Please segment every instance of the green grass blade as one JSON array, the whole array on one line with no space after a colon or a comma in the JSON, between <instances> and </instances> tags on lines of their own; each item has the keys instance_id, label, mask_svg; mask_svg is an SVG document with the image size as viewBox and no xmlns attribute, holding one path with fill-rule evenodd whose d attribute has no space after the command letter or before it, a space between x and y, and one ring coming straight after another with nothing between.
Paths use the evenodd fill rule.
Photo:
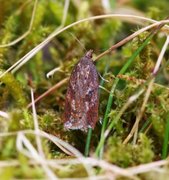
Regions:
<instances>
[{"instance_id":1,"label":"green grass blade","mask_svg":"<svg viewBox=\"0 0 169 180\"><path fill-rule=\"evenodd\" d=\"M164 135L164 138L162 150L162 159L165 159L167 157L168 153L168 148L169 134L169 113L168 111L166 119L166 123Z\"/></svg>"},{"instance_id":2,"label":"green grass blade","mask_svg":"<svg viewBox=\"0 0 169 180\"><path fill-rule=\"evenodd\" d=\"M112 104L113 100L113 95L117 85L119 81L119 78L116 78L113 85L108 99L108 103L106 109L105 115L104 116L103 123L101 131L101 136L100 141L96 149L96 152L95 152L98 157L100 157L100 153L102 148L103 148L104 142L105 141L104 134L107 127L108 119L108 115L111 109ZM154 33L150 34L147 38L142 44L133 54L125 64L119 72L118 74L124 74L134 60L137 56L143 49L148 43L152 38L154 35ZM111 129L114 125L114 122L112 121L110 125Z\"/></svg>"},{"instance_id":3,"label":"green grass blade","mask_svg":"<svg viewBox=\"0 0 169 180\"><path fill-rule=\"evenodd\" d=\"M151 119L147 119L141 128L139 132L139 133L143 133L150 124L152 122Z\"/></svg>"},{"instance_id":4,"label":"green grass blade","mask_svg":"<svg viewBox=\"0 0 169 180\"><path fill-rule=\"evenodd\" d=\"M87 157L89 154L90 145L92 134L92 128L88 128L87 139L86 140L85 151L84 155Z\"/></svg>"}]
</instances>

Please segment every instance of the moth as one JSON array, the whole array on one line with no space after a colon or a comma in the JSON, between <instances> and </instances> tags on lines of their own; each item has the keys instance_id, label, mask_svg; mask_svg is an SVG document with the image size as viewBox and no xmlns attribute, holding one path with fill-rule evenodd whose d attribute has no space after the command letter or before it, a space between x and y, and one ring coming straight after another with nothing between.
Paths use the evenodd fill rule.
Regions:
<instances>
[{"instance_id":1,"label":"moth","mask_svg":"<svg viewBox=\"0 0 169 180\"><path fill-rule=\"evenodd\" d=\"M64 119L64 125L65 129L79 129L83 131L87 131L88 127L89 128L95 129L94 128L98 119L99 97L98 88L99 90L99 80L97 71L92 59L92 55L93 51L89 50L80 60L74 68L71 74L67 90L65 101L65 108L63 117Z\"/></svg>"}]
</instances>

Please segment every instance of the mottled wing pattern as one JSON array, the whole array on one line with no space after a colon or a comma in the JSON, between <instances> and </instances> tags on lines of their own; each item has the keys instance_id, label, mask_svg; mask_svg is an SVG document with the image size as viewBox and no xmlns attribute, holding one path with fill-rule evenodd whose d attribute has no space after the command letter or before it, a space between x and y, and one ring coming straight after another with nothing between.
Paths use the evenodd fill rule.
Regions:
<instances>
[{"instance_id":1,"label":"mottled wing pattern","mask_svg":"<svg viewBox=\"0 0 169 180\"><path fill-rule=\"evenodd\" d=\"M80 129L86 132L89 127L94 128L96 123L98 119L98 114L99 98L98 91L99 85L98 74L91 58L92 58L92 53L90 50L79 62L75 67L72 73L70 78L66 96L65 104L64 121L64 125L66 129Z\"/></svg>"}]
</instances>

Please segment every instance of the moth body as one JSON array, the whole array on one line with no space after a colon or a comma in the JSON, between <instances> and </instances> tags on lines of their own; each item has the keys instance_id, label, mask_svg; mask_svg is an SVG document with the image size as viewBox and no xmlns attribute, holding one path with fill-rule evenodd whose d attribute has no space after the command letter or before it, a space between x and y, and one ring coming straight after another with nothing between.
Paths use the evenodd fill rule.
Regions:
<instances>
[{"instance_id":1,"label":"moth body","mask_svg":"<svg viewBox=\"0 0 169 180\"><path fill-rule=\"evenodd\" d=\"M93 64L92 57L92 52L91 50L86 53L86 54L78 63L74 68L70 77L69 83L66 95L65 103L64 122L64 127L67 129L79 129L83 131L87 131L88 128L94 128L98 119L99 94L98 93L99 83L98 74L95 65Z\"/></svg>"}]
</instances>

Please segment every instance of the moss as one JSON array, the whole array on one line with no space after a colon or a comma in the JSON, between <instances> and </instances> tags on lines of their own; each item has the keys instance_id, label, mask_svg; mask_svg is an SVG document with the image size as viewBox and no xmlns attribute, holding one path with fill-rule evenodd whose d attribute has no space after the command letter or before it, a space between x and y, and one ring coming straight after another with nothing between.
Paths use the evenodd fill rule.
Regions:
<instances>
[{"instance_id":1,"label":"moss","mask_svg":"<svg viewBox=\"0 0 169 180\"><path fill-rule=\"evenodd\" d=\"M132 155L131 150L132 152L132 147L130 145L126 145L128 146L122 144L122 142L119 138L113 137L109 140L109 141L107 145L105 155L105 159L114 164L121 165L124 167L126 167L130 166L133 162Z\"/></svg>"},{"instance_id":2,"label":"moss","mask_svg":"<svg viewBox=\"0 0 169 180\"><path fill-rule=\"evenodd\" d=\"M154 157L152 142L152 141L143 134L140 134L139 138L138 143L137 145L127 144L123 144L121 139L120 137L116 137L114 136L109 138L108 142L106 146L105 157L105 159L114 164L124 167L132 166L144 163L147 163L152 161Z\"/></svg>"},{"instance_id":3,"label":"moss","mask_svg":"<svg viewBox=\"0 0 169 180\"><path fill-rule=\"evenodd\" d=\"M7 73L6 75L1 78L1 82L3 82L7 88L8 93L10 94L15 101L15 102L18 106L23 107L26 105L27 101L27 99L24 93L23 89L21 85L14 77L11 73ZM5 103L4 101L3 103ZM8 100L9 102L9 99Z\"/></svg>"},{"instance_id":4,"label":"moss","mask_svg":"<svg viewBox=\"0 0 169 180\"><path fill-rule=\"evenodd\" d=\"M61 178L66 178L70 177L75 178L79 178L86 177L87 175L86 171L82 165L68 165L70 166L66 166L61 169L58 171L57 172L58 176Z\"/></svg>"},{"instance_id":5,"label":"moss","mask_svg":"<svg viewBox=\"0 0 169 180\"><path fill-rule=\"evenodd\" d=\"M10 119L0 116L0 133L16 132L28 129L34 130L34 124L32 111L26 107L31 102L30 87L34 88L34 96L36 98L60 81L69 76L74 66L87 49L94 49L94 57L98 55L133 32L138 30L139 25L134 25L135 21L127 23L118 19L108 19L96 20L82 23L71 28L55 37L41 50L19 69L14 74L8 73L0 79L0 111L7 113ZM168 65L165 61L159 71L144 113L138 128L138 140L134 146L132 141L125 145L122 143L131 130L134 124L144 98L144 93L123 113L119 121L115 123L114 127L109 136L106 142L103 155L104 160L122 167L129 167L150 162L160 159L166 121L166 115L169 108L169 100L168 77L167 71ZM5 71L21 58L27 54L55 30L60 26L63 16L64 1L40 0L37 5L35 16L32 28L27 36L13 46L9 46L5 48L0 48L0 74ZM141 52L125 74L118 76L120 80L115 92L111 110L108 117L109 123L116 117L131 95L136 91L138 87L143 87L143 83L150 77L165 39L161 34L157 34ZM65 96L67 84L63 84L62 86L39 101L36 105L37 116L40 129L65 141L84 153L86 138L86 134L77 130L66 131L63 126L63 116ZM97 125L93 133L90 149L90 155L93 155L99 140L102 123L106 108L110 90L119 71L128 59L144 41L149 33L149 31L147 31L100 59L95 63L98 71L108 82L103 80L101 84L107 91L100 89L99 118ZM95 0L82 2L70 1L67 18L65 24L67 25L82 18L90 17L92 15L107 14L120 8L133 7L136 13L141 11L147 16L156 19L165 19L168 13L168 0L140 1L140 0L110 3L110 7L103 7L103 3L99 3ZM27 1L26 3L20 0L16 1L12 0L8 1L4 1L0 0L0 44L5 44L14 40L19 37L28 30L32 12L34 1ZM42 168L38 165L29 165L29 158L18 152L16 145L16 140L17 136L0 136L0 160L4 162L7 161L16 160L22 165L0 168L0 175L1 179L45 179L46 177ZM51 169L61 178L80 177L87 177L86 171L82 165L71 165L69 163L62 168ZM46 159L56 159L71 158L65 153L58 147L43 137L42 144ZM162 171L158 172L150 172L136 176L141 179L162 179L168 176L167 167L161 167ZM48 72L56 67L60 67L60 71L58 71L49 79L45 76ZM37 148L35 136L29 134L26 136L35 148ZM105 170L98 168L93 168L96 175L105 175ZM168 53L165 53L164 62L168 57ZM143 126L144 127L142 131L143 135L139 133ZM117 177L120 179L126 179L123 177ZM164 66L166 70L164 73Z\"/></svg>"},{"instance_id":6,"label":"moss","mask_svg":"<svg viewBox=\"0 0 169 180\"><path fill-rule=\"evenodd\" d=\"M15 146L16 138L12 137L13 138L6 137L8 138L3 138L1 142L0 153L1 151L1 159L3 160L15 158L17 157L16 148L14 148Z\"/></svg>"}]
</instances>

